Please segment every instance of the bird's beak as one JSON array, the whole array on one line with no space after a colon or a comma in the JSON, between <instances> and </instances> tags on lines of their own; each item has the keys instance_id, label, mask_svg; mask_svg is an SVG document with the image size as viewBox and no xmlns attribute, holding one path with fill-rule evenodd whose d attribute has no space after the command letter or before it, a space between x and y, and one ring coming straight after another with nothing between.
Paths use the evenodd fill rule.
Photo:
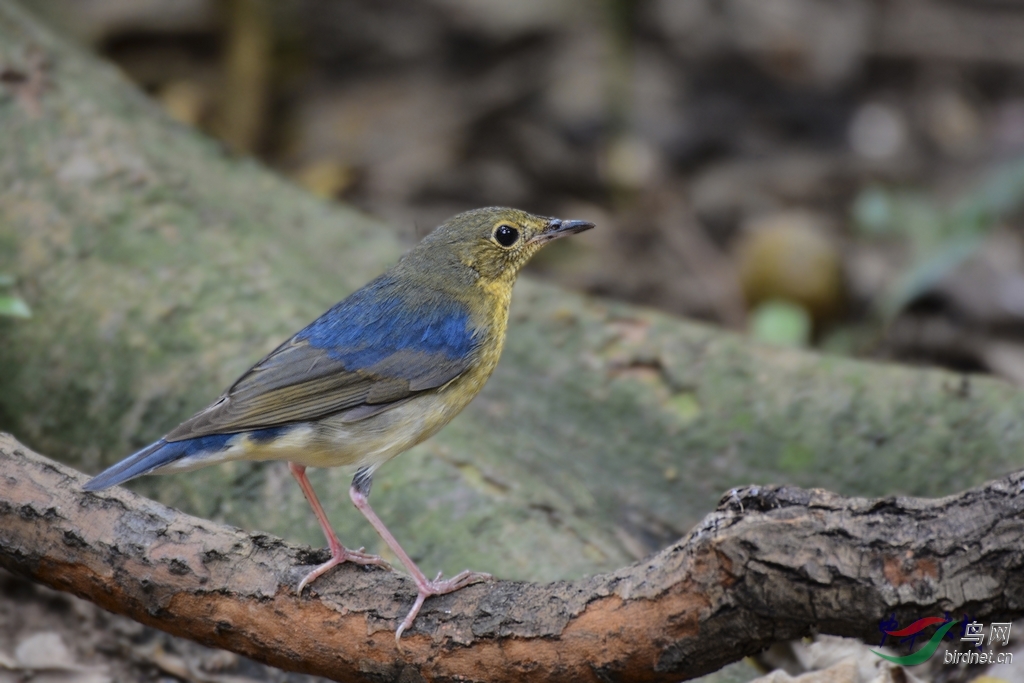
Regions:
<instances>
[{"instance_id":1,"label":"bird's beak","mask_svg":"<svg viewBox=\"0 0 1024 683\"><path fill-rule=\"evenodd\" d=\"M596 227L593 223L581 220L563 220L555 218L550 220L543 230L531 239L529 243L544 243L556 239L588 230Z\"/></svg>"}]
</instances>

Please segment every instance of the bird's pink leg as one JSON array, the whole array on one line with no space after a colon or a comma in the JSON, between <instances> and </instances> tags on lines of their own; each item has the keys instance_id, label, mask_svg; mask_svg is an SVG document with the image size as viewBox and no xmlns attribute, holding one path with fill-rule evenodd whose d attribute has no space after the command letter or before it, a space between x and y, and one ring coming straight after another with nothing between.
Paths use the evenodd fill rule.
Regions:
<instances>
[{"instance_id":1,"label":"bird's pink leg","mask_svg":"<svg viewBox=\"0 0 1024 683\"><path fill-rule=\"evenodd\" d=\"M365 565L375 565L390 568L389 564L380 557L362 552L362 548L357 551L348 550L339 541L305 473L307 467L289 462L288 464L291 474L295 477L312 509L327 539L331 553L331 559L317 567L306 575L298 584L297 593L301 594L305 586L335 566L347 561Z\"/></svg>"},{"instance_id":2,"label":"bird's pink leg","mask_svg":"<svg viewBox=\"0 0 1024 683\"><path fill-rule=\"evenodd\" d=\"M369 478L361 481L358 474L349 490L351 500L358 510L362 513L407 569L417 585L418 595L412 608L396 631L396 642L400 639L402 633L412 625L426 598L432 595L443 595L457 590L471 584L492 579L490 574L465 570L451 579L442 580L440 571L433 581L429 580L404 550L369 505L368 498Z\"/></svg>"}]
</instances>

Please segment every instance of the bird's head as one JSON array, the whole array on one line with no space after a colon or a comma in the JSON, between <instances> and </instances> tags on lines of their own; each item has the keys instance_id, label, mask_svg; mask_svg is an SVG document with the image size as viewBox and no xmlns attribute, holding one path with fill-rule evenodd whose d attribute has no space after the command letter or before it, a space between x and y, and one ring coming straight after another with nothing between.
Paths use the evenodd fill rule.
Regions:
<instances>
[{"instance_id":1,"label":"bird's head","mask_svg":"<svg viewBox=\"0 0 1024 683\"><path fill-rule=\"evenodd\" d=\"M540 248L552 240L593 228L595 224L580 220L567 220L538 216L516 209L500 207L490 207L465 212L452 217L436 229L423 241L422 246L430 250L441 249L449 251L462 265L470 267L486 282L513 282L519 271Z\"/></svg>"}]
</instances>

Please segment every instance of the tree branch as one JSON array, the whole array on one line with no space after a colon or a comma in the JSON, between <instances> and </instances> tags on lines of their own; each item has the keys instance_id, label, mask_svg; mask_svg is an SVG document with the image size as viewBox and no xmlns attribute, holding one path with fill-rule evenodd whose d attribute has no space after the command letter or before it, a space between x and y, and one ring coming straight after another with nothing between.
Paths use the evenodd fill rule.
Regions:
<instances>
[{"instance_id":1,"label":"tree branch","mask_svg":"<svg viewBox=\"0 0 1024 683\"><path fill-rule=\"evenodd\" d=\"M95 495L81 492L84 475L33 453L5 434L0 437L0 566L174 634L234 651L278 667L350 681L421 677L426 680L661 681L697 676L758 651L775 641L821 632L875 640L879 621L895 610L901 620L964 610L976 619L1011 619L1024 616L1024 472L1011 475L957 495L935 500L898 497L870 500L790 487L750 487L734 491L685 538L644 561L618 571L576 581L541 584L498 581L430 600L398 648L392 632L416 595L411 581L398 573L343 564L300 598L293 590L305 567L323 559L321 554L257 532L249 533L185 515L121 488Z\"/></svg>"}]
</instances>

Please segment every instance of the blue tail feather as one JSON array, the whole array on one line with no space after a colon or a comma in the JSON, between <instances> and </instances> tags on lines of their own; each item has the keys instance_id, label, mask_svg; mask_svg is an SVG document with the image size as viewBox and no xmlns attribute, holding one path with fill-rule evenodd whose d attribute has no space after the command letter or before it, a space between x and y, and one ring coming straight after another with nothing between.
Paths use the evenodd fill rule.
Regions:
<instances>
[{"instance_id":1,"label":"blue tail feather","mask_svg":"<svg viewBox=\"0 0 1024 683\"><path fill-rule=\"evenodd\" d=\"M214 435L173 442L168 442L162 439L140 450L104 471L86 483L83 488L87 491L96 491L120 484L138 476L144 475L178 460L206 451L220 451L234 435L228 435Z\"/></svg>"}]
</instances>

